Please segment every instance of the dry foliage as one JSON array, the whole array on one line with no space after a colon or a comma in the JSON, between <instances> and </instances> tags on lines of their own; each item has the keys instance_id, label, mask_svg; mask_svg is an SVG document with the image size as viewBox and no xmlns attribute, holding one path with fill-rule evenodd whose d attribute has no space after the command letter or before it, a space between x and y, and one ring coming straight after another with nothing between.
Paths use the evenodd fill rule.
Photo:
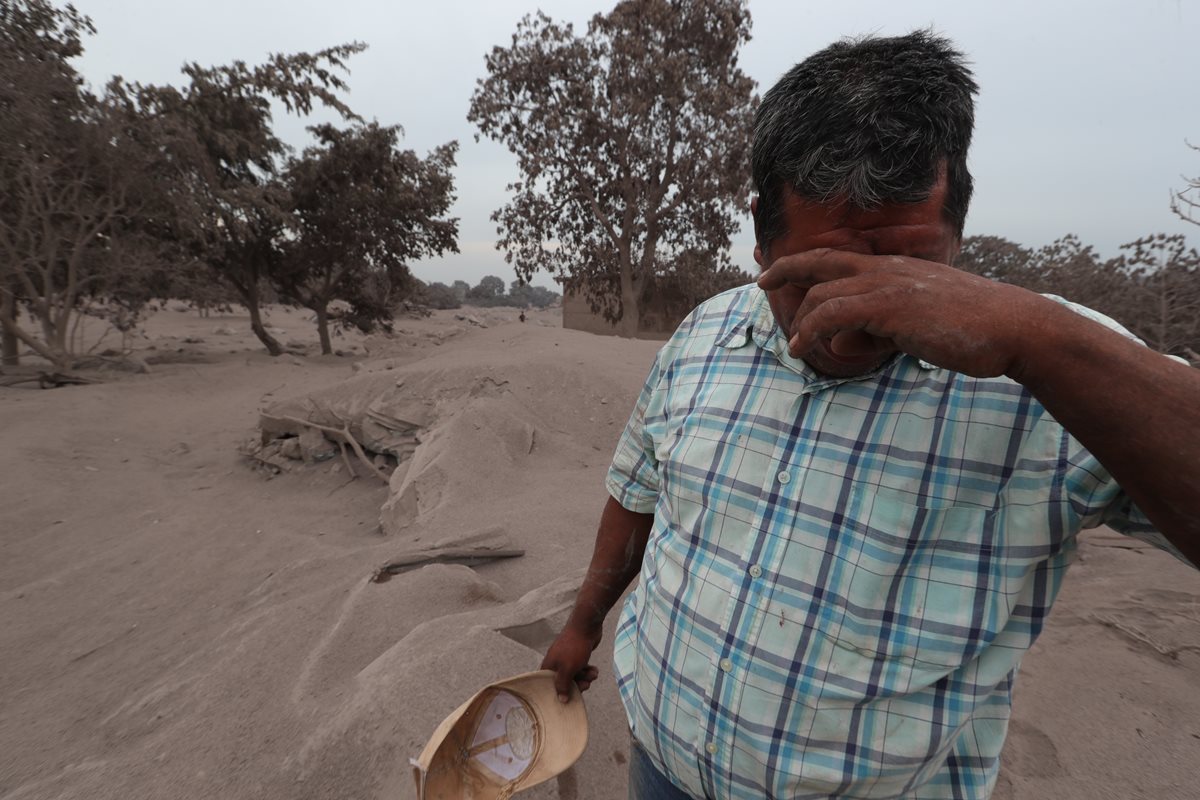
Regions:
<instances>
[{"instance_id":1,"label":"dry foliage","mask_svg":"<svg viewBox=\"0 0 1200 800\"><path fill-rule=\"evenodd\" d=\"M521 178L508 186L513 198L493 215L507 260L524 281L541 269L562 278L569 289L582 292L596 310L629 334L637 331L639 306L659 276L669 274L678 255L706 253L711 271L727 270L730 236L739 229L736 217L748 195L748 138L754 105L753 82L738 67L738 50L750 37L750 14L742 0L626 0L607 13L594 16L583 35L541 13L522 19L509 47L496 47L486 58L487 77L479 81L467 116L483 135L505 144L517 157Z\"/></svg>"},{"instance_id":2,"label":"dry foliage","mask_svg":"<svg viewBox=\"0 0 1200 800\"><path fill-rule=\"evenodd\" d=\"M1109 315L1141 338L1153 349L1200 363L1200 257L1181 235L1156 234L1122 245L1122 256L1102 260L1093 248L1071 234L1035 251L993 235L966 237L954 266L992 279L1067 298Z\"/></svg>"}]
</instances>

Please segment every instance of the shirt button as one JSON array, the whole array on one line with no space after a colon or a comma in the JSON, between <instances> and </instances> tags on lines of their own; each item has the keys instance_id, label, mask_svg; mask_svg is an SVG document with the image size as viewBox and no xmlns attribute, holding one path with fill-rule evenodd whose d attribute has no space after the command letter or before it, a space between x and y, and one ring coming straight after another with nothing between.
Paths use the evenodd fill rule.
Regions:
<instances>
[{"instance_id":1,"label":"shirt button","mask_svg":"<svg viewBox=\"0 0 1200 800\"><path fill-rule=\"evenodd\" d=\"M777 480L782 484L787 484L790 480L790 474L786 471L780 471L777 476Z\"/></svg>"},{"instance_id":2,"label":"shirt button","mask_svg":"<svg viewBox=\"0 0 1200 800\"><path fill-rule=\"evenodd\" d=\"M705 749L710 755L716 753L718 748L715 743L710 742L705 745Z\"/></svg>"},{"instance_id":3,"label":"shirt button","mask_svg":"<svg viewBox=\"0 0 1200 800\"><path fill-rule=\"evenodd\" d=\"M749 568L749 573L752 577L757 578L762 575L762 569L759 565L755 564Z\"/></svg>"},{"instance_id":4,"label":"shirt button","mask_svg":"<svg viewBox=\"0 0 1200 800\"><path fill-rule=\"evenodd\" d=\"M722 670L727 673L731 671L733 667L733 665L730 659L726 658L721 660L719 665Z\"/></svg>"}]
</instances>

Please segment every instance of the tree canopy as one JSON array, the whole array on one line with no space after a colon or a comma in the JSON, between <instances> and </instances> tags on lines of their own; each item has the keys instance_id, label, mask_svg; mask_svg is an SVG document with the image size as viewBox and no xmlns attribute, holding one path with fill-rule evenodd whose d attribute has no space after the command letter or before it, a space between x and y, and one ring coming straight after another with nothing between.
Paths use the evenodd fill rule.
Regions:
<instances>
[{"instance_id":1,"label":"tree canopy","mask_svg":"<svg viewBox=\"0 0 1200 800\"><path fill-rule=\"evenodd\" d=\"M688 252L708 252L715 270L727 267L730 236L738 230L737 216L748 195L748 146L754 105L753 82L738 67L738 50L750 37L750 15L743 0L624 0L609 13L594 16L583 35L541 13L522 19L509 47L496 47L486 58L487 76L478 82L467 116L485 136L503 143L516 155L521 178L508 186L513 198L493 215L507 260L524 281L541 269L562 278L567 289L584 293L594 308L631 335L637 328L640 303L658 278L671 273L675 257Z\"/></svg>"},{"instance_id":2,"label":"tree canopy","mask_svg":"<svg viewBox=\"0 0 1200 800\"><path fill-rule=\"evenodd\" d=\"M271 56L266 63L252 67L240 61L212 68L189 63L182 70L188 81L183 87L113 83L142 118L153 124L168 158L167 171L174 184L163 219L163 235L178 244L180 250L207 267L234 289L250 313L252 330L274 356L283 353L283 348L268 332L260 316L261 291L281 269L280 242L288 228L290 200L280 177L289 149L272 127L271 100L279 101L289 112L306 115L319 103L336 111L345 119L358 119L337 94L348 87L341 75L350 56L366 48L356 42L309 53Z\"/></svg>"},{"instance_id":3,"label":"tree canopy","mask_svg":"<svg viewBox=\"0 0 1200 800\"><path fill-rule=\"evenodd\" d=\"M290 201L288 232L276 281L285 297L315 311L322 351L332 353L328 328L329 306L334 299L345 300L351 308L341 318L365 328L391 317L391 289L409 281L408 263L414 259L457 251L458 220L446 216L454 198L452 170L458 143L446 143L422 160L414 151L398 149L399 128L370 123L341 130L326 124L311 129L318 143L290 161L281 179Z\"/></svg>"},{"instance_id":4,"label":"tree canopy","mask_svg":"<svg viewBox=\"0 0 1200 800\"><path fill-rule=\"evenodd\" d=\"M1104 259L1075 235L1068 235L1034 251L994 235L965 237L955 266L973 273L1040 292L1054 294L1089 307L1115 319L1157 351L1180 356L1200 366L1200 255L1179 235L1154 234L1121 246L1122 255Z\"/></svg>"},{"instance_id":5,"label":"tree canopy","mask_svg":"<svg viewBox=\"0 0 1200 800\"><path fill-rule=\"evenodd\" d=\"M80 313L108 314L137 307L149 282L146 275L154 265L152 242L145 237L145 218L157 192L152 176L156 153L143 142L137 122L117 94L93 95L71 63L83 50L83 39L94 31L90 20L69 6L61 10L42 0L0 0L0 187L0 328L3 334L3 360L7 365L18 362L18 342L62 369L81 347L75 340ZM21 308L32 314L33 327L19 317Z\"/></svg>"},{"instance_id":6,"label":"tree canopy","mask_svg":"<svg viewBox=\"0 0 1200 800\"><path fill-rule=\"evenodd\" d=\"M46 0L0 0L0 219L0 326L5 364L18 363L20 343L61 368L75 361L84 348L77 337L81 315L103 316L121 330L129 329L150 297L181 297L204 309L240 301L249 311L252 329L273 355L284 351L263 323L260 307L265 298L304 305L315 311L323 351L330 352L329 321L366 330L390 320L394 308L415 286L407 267L411 260L456 249L457 221L446 216L453 198L454 141L437 148L425 158L398 147L399 127L363 122L342 99L348 58L366 47L356 42L309 53L271 55L263 64L183 65L183 85L148 85L115 77L95 95L72 66L94 26L71 6L59 9ZM298 156L276 134L271 110L276 103L301 116L322 105L351 123L345 130L327 124L310 128L317 142Z\"/></svg>"}]
</instances>

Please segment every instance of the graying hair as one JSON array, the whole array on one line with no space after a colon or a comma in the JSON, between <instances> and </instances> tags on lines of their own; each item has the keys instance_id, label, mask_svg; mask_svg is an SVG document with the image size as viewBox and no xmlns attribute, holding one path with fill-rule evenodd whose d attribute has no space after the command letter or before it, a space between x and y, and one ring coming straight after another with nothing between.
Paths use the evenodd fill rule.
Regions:
<instances>
[{"instance_id":1,"label":"graying hair","mask_svg":"<svg viewBox=\"0 0 1200 800\"><path fill-rule=\"evenodd\" d=\"M978 87L961 53L947 40L923 30L899 37L848 39L835 43L793 67L765 95L756 114L751 157L752 176L759 195L755 234L763 247L787 231L783 213L784 188L815 202L845 201L857 208L870 209L885 203L911 203L926 200L941 171L945 169L948 187L942 211L961 236L972 191L972 178L965 164L974 124L974 99Z\"/></svg>"}]
</instances>

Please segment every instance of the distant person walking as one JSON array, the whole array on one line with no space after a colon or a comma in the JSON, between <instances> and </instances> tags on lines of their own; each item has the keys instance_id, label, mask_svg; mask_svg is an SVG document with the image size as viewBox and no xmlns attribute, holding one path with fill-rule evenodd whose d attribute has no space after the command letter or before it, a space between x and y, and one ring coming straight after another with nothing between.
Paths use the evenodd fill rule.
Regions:
<instances>
[{"instance_id":1,"label":"distant person walking","mask_svg":"<svg viewBox=\"0 0 1200 800\"><path fill-rule=\"evenodd\" d=\"M1200 563L1200 372L1145 349L1111 321L1086 309L953 269L973 188L967 165L977 87L962 57L946 40L919 31L908 36L837 42L796 66L765 95L757 113L751 149L759 283L724 292L695 309L659 353L615 453L592 560L570 618L544 659L563 695L573 680L586 690L599 673L589 662L606 616L636 575L641 579L621 610L614 647L615 676L632 733L631 798L988 798L997 779L1017 668L1042 629L1084 528L1106 524Z\"/></svg>"}]
</instances>

